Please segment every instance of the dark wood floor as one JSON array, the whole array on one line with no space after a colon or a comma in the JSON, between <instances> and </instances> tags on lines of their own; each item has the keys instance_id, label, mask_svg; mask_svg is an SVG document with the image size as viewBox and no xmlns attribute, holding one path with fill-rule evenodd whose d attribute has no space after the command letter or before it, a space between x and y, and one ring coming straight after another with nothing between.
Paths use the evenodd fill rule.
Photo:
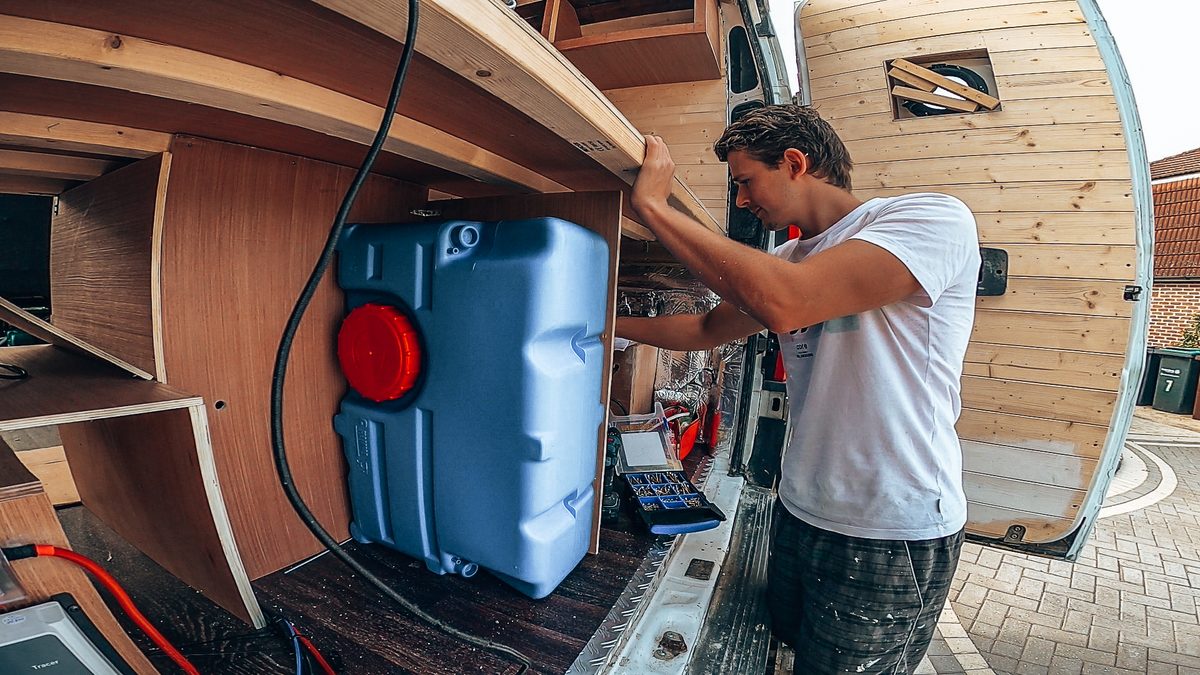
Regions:
<instances>
[{"instance_id":1,"label":"dark wood floor","mask_svg":"<svg viewBox=\"0 0 1200 675\"><path fill-rule=\"evenodd\" d=\"M380 577L427 612L459 629L516 648L533 661L532 673L563 673L576 658L638 568L652 541L650 535L604 529L601 538L601 553L587 556L551 596L541 600L530 600L484 571L469 579L431 574L418 560L377 546L348 545L348 549L373 573ZM286 573L281 571L253 583L261 602L270 610L279 611L314 641L340 672L370 674L515 673L520 669L514 659L479 649L430 627L375 591L328 554ZM205 673L253 674L294 673L294 657L289 643L271 630L255 632L162 570L116 535L81 506L59 511L72 546L106 566L125 586L141 610ZM118 617L163 673L176 672L170 662L125 619Z\"/></svg>"}]
</instances>

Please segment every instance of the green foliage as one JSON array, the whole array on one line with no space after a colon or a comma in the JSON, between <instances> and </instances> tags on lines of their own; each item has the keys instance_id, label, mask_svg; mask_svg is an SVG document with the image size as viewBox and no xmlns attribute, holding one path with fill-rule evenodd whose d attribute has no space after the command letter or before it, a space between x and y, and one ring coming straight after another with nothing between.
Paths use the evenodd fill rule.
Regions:
<instances>
[{"instance_id":1,"label":"green foliage","mask_svg":"<svg viewBox=\"0 0 1200 675\"><path fill-rule=\"evenodd\" d=\"M1200 315L1193 316L1191 325L1184 330L1180 339L1178 346L1186 348L1200 348Z\"/></svg>"}]
</instances>

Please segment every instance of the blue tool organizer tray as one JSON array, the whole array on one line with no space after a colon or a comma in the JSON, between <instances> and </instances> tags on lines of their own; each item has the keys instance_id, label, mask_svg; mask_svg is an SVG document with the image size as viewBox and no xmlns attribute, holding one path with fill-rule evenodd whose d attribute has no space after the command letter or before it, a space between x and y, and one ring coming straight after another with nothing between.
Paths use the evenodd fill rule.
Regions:
<instances>
[{"instance_id":1,"label":"blue tool organizer tray","mask_svg":"<svg viewBox=\"0 0 1200 675\"><path fill-rule=\"evenodd\" d=\"M653 471L623 474L639 514L654 534L676 534L699 531L714 528L725 519L724 513L709 501L688 479L685 471Z\"/></svg>"}]
</instances>

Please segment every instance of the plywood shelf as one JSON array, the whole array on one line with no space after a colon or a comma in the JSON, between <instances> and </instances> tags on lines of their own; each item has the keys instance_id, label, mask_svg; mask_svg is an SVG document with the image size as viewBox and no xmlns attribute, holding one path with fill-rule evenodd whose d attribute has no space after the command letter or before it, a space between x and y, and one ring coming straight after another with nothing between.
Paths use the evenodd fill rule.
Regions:
<instances>
[{"instance_id":1,"label":"plywood shelf","mask_svg":"<svg viewBox=\"0 0 1200 675\"><path fill-rule=\"evenodd\" d=\"M26 380L0 380L0 431L10 431L33 427L68 423L181 408L203 404L202 399L164 384L139 380L116 368L50 345L0 348L0 361L21 367L31 375Z\"/></svg>"},{"instance_id":2,"label":"plywood shelf","mask_svg":"<svg viewBox=\"0 0 1200 675\"><path fill-rule=\"evenodd\" d=\"M654 84L663 84L717 79L721 77L719 19L715 0L695 0L691 11L671 11L592 24L585 30L567 1L548 0L542 34L590 80L602 90ZM613 30L603 30L606 24Z\"/></svg>"}]
</instances>

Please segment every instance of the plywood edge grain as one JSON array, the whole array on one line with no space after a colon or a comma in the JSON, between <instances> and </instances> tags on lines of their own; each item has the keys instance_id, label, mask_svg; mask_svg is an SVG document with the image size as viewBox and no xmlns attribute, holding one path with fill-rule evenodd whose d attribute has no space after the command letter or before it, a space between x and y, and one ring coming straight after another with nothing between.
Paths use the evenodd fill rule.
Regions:
<instances>
[{"instance_id":1,"label":"plywood edge grain","mask_svg":"<svg viewBox=\"0 0 1200 675\"><path fill-rule=\"evenodd\" d=\"M267 624L266 617L255 595L237 544L222 493L209 433L206 408L202 403L188 407L191 419L197 457L204 489L225 560L233 577L238 592L254 627L263 629Z\"/></svg>"}]
</instances>

